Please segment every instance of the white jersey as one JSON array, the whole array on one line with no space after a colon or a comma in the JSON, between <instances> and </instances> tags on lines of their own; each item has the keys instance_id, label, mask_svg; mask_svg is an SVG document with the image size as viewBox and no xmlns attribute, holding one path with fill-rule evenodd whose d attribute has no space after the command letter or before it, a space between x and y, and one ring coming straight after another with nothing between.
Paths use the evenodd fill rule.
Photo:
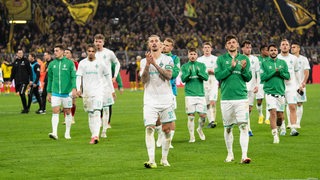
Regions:
<instances>
[{"instance_id":1,"label":"white jersey","mask_svg":"<svg viewBox=\"0 0 320 180\"><path fill-rule=\"evenodd\" d=\"M302 81L298 84L301 84L305 77L304 72L306 70L310 70L310 65L308 60L305 56L299 55L298 60L299 67L300 67L299 71L300 81Z\"/></svg>"},{"instance_id":2,"label":"white jersey","mask_svg":"<svg viewBox=\"0 0 320 180\"><path fill-rule=\"evenodd\" d=\"M114 75L113 77L117 77L118 74L120 69L120 63L113 51L110 50L106 48L103 48L102 51L97 51L95 55L97 60L102 60L105 64L107 68L108 66L108 72L109 70L110 74ZM112 72L111 68L112 64L110 63L116 63L115 70L114 74L112 74ZM112 76L110 77L112 78Z\"/></svg>"},{"instance_id":3,"label":"white jersey","mask_svg":"<svg viewBox=\"0 0 320 180\"><path fill-rule=\"evenodd\" d=\"M287 56L284 56L280 54L278 54L278 58L283 60L287 63L289 74L290 72L290 78L289 80L285 80L286 90L297 90L299 85L300 79L298 75L299 73L299 66L297 57L289 53Z\"/></svg>"},{"instance_id":4,"label":"white jersey","mask_svg":"<svg viewBox=\"0 0 320 180\"><path fill-rule=\"evenodd\" d=\"M156 68L152 65L150 65L149 69L150 81L144 85L144 105L149 105L153 107L167 108L168 107L172 106L173 102L173 94L172 89L170 83L171 82L167 80L163 81L159 76L159 73ZM156 63L163 69L169 70L173 70L172 69L174 65L173 60L171 57L161 53L160 58L156 59ZM141 60L140 67L140 75L142 75L144 71L146 64L146 60L145 58Z\"/></svg>"},{"instance_id":5,"label":"white jersey","mask_svg":"<svg viewBox=\"0 0 320 180\"><path fill-rule=\"evenodd\" d=\"M250 70L252 74L252 79L248 82L246 84L248 91L253 91L254 87L257 87L260 83L260 64L259 60L256 56L250 55L247 57L249 58L250 66Z\"/></svg>"},{"instance_id":6,"label":"white jersey","mask_svg":"<svg viewBox=\"0 0 320 180\"><path fill-rule=\"evenodd\" d=\"M197 61L205 64L206 66L207 72L209 71L207 70L212 70L214 73L214 69L217 67L216 60L217 62L217 57L213 55L208 56L204 56L204 55L197 59ZM215 75L210 75L209 73L209 77L208 80L203 82L205 90L206 89L211 89L217 87L218 87L218 82L215 77Z\"/></svg>"},{"instance_id":7,"label":"white jersey","mask_svg":"<svg viewBox=\"0 0 320 180\"><path fill-rule=\"evenodd\" d=\"M82 85L83 94L82 92L83 97L93 97L97 96L102 98L105 92L105 82L107 78L108 80L110 75L111 76L107 70L106 66L103 62L98 60L90 61L87 58L81 61L80 61L78 69L76 74L77 76L77 90L79 91ZM110 80L109 83L111 83ZM109 90L111 90L110 87Z\"/></svg>"}]
</instances>

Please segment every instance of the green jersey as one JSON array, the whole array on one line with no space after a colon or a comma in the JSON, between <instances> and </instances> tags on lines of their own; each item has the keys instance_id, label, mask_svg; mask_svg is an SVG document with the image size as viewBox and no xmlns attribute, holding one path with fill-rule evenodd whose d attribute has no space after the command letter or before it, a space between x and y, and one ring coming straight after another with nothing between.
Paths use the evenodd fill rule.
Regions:
<instances>
[{"instance_id":1,"label":"green jersey","mask_svg":"<svg viewBox=\"0 0 320 180\"><path fill-rule=\"evenodd\" d=\"M220 81L221 93L221 100L238 100L247 99L247 91L246 82L250 81L252 77L252 74L250 70L250 62L247 56L238 53L234 60L238 61L235 67L231 67L232 62L232 58L230 54L226 53L218 57L217 62L217 67L215 70L215 75L217 80ZM247 61L246 66L243 70L241 64L241 63L242 59L243 60Z\"/></svg>"},{"instance_id":2,"label":"green jersey","mask_svg":"<svg viewBox=\"0 0 320 180\"><path fill-rule=\"evenodd\" d=\"M261 71L262 63L268 59L269 59L269 56L264 57L260 55L258 57L260 68ZM260 84L263 84L263 81L260 80ZM261 76L261 72L259 72L260 74L260 78Z\"/></svg>"},{"instance_id":3,"label":"green jersey","mask_svg":"<svg viewBox=\"0 0 320 180\"><path fill-rule=\"evenodd\" d=\"M197 96L204 97L205 95L203 83L203 81L207 81L209 76L208 75L206 71L206 67L204 63L196 62L198 61L193 62L189 61L189 62L182 65L181 68L181 74L182 72L181 79L183 83L184 81L185 85L185 96Z\"/></svg>"},{"instance_id":4,"label":"green jersey","mask_svg":"<svg viewBox=\"0 0 320 180\"><path fill-rule=\"evenodd\" d=\"M76 89L76 72L74 63L70 60L65 57L61 58L63 59L55 59L49 64L48 69L47 75L48 77L47 92L52 94L52 95L64 97L68 96L72 89Z\"/></svg>"},{"instance_id":5,"label":"green jersey","mask_svg":"<svg viewBox=\"0 0 320 180\"><path fill-rule=\"evenodd\" d=\"M263 88L266 94L279 95L285 95L285 85L284 80L286 80L290 79L290 75L288 71L288 67L285 61L277 58L274 60L270 58L267 59L269 60L267 60L262 63L261 70L261 81L264 81L264 88Z\"/></svg>"}]
</instances>

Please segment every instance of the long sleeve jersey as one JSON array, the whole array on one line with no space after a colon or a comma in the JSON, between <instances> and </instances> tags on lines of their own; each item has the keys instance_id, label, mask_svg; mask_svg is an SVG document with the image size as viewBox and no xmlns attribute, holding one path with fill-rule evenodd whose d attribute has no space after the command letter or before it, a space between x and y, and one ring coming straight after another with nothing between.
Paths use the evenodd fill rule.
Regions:
<instances>
[{"instance_id":1,"label":"long sleeve jersey","mask_svg":"<svg viewBox=\"0 0 320 180\"><path fill-rule=\"evenodd\" d=\"M196 62L189 61L189 62L182 65L181 68L181 79L185 84L185 96L197 96L204 97L205 95L204 89L203 82L208 80L208 76L209 77L207 73L205 64L200 62L194 61Z\"/></svg>"},{"instance_id":2,"label":"long sleeve jersey","mask_svg":"<svg viewBox=\"0 0 320 180\"><path fill-rule=\"evenodd\" d=\"M252 74L250 70L250 63L248 58L244 55L238 53L234 60L238 60L238 62L235 67L231 67L232 62L232 58L230 54L226 53L218 57L217 62L217 67L215 70L215 75L217 80L221 82L221 100L238 100L247 99L247 91L246 82L250 81L252 77ZM245 68L243 69L242 70L241 61L245 59L247 63Z\"/></svg>"},{"instance_id":3,"label":"long sleeve jersey","mask_svg":"<svg viewBox=\"0 0 320 180\"><path fill-rule=\"evenodd\" d=\"M52 93L52 95L64 97L64 96L68 96L72 89L76 89L76 75L75 66L73 62L65 57L61 58L63 59L56 59L51 62L48 67L48 73L47 71L48 78L47 91L48 93Z\"/></svg>"},{"instance_id":4,"label":"long sleeve jersey","mask_svg":"<svg viewBox=\"0 0 320 180\"><path fill-rule=\"evenodd\" d=\"M10 81L14 80L15 82L15 84L28 84L31 80L32 82L32 76L31 67L29 61L24 57L20 59L16 59L13 64L12 72L11 74Z\"/></svg>"},{"instance_id":5,"label":"long sleeve jersey","mask_svg":"<svg viewBox=\"0 0 320 180\"><path fill-rule=\"evenodd\" d=\"M274 60L270 58L269 59L265 61L262 63L261 72L261 79L264 83L264 90L266 94L281 95L285 95L285 84L284 80L286 80L290 79L290 73L288 72L288 68L287 63L283 60L277 58Z\"/></svg>"}]
</instances>

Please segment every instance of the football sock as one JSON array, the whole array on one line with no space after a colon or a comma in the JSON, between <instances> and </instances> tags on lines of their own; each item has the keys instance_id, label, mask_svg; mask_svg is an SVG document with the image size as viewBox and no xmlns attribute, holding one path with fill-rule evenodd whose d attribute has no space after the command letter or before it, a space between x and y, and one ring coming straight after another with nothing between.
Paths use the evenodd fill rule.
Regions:
<instances>
[{"instance_id":1,"label":"football sock","mask_svg":"<svg viewBox=\"0 0 320 180\"><path fill-rule=\"evenodd\" d=\"M70 114L66 114L65 118L66 128L65 134L70 136L71 125L72 121L72 117L71 112Z\"/></svg>"},{"instance_id":2,"label":"football sock","mask_svg":"<svg viewBox=\"0 0 320 180\"><path fill-rule=\"evenodd\" d=\"M146 127L146 133L145 138L147 150L149 159L149 163L155 163L155 144L154 133L154 129L151 127Z\"/></svg>"},{"instance_id":3,"label":"football sock","mask_svg":"<svg viewBox=\"0 0 320 180\"><path fill-rule=\"evenodd\" d=\"M194 137L194 118L196 117L192 116L188 116L188 128L190 136L190 137Z\"/></svg>"},{"instance_id":4,"label":"football sock","mask_svg":"<svg viewBox=\"0 0 320 180\"><path fill-rule=\"evenodd\" d=\"M249 141L248 128L247 124L242 124L239 126L240 132L240 144L242 151L242 159L243 159L247 158L247 154Z\"/></svg>"},{"instance_id":5,"label":"football sock","mask_svg":"<svg viewBox=\"0 0 320 180\"><path fill-rule=\"evenodd\" d=\"M106 131L108 126L109 114L109 107L104 107L103 110L102 125L102 131Z\"/></svg>"},{"instance_id":6,"label":"football sock","mask_svg":"<svg viewBox=\"0 0 320 180\"><path fill-rule=\"evenodd\" d=\"M260 106L256 105L257 111L258 109L259 116L263 116L262 109L263 109L263 105L261 104Z\"/></svg>"},{"instance_id":7,"label":"football sock","mask_svg":"<svg viewBox=\"0 0 320 180\"><path fill-rule=\"evenodd\" d=\"M289 105L287 105L286 108L286 112L287 118L288 126L291 126L290 116L290 112ZM284 125L284 127L285 127L285 126Z\"/></svg>"},{"instance_id":8,"label":"football sock","mask_svg":"<svg viewBox=\"0 0 320 180\"><path fill-rule=\"evenodd\" d=\"M228 152L228 156L229 155L233 154L233 135L232 128L224 128L224 135L226 146Z\"/></svg>"},{"instance_id":9,"label":"football sock","mask_svg":"<svg viewBox=\"0 0 320 180\"><path fill-rule=\"evenodd\" d=\"M207 110L208 114L207 112L207 118L209 123L211 123L213 120L213 109L211 105L209 105L209 108Z\"/></svg>"},{"instance_id":10,"label":"football sock","mask_svg":"<svg viewBox=\"0 0 320 180\"><path fill-rule=\"evenodd\" d=\"M303 113L303 105L299 106L297 106L297 123L296 123L299 127L300 125Z\"/></svg>"},{"instance_id":11,"label":"football sock","mask_svg":"<svg viewBox=\"0 0 320 180\"><path fill-rule=\"evenodd\" d=\"M52 125L52 133L57 136L57 131L59 120L59 114L52 114L52 121L51 119Z\"/></svg>"},{"instance_id":12,"label":"football sock","mask_svg":"<svg viewBox=\"0 0 320 180\"><path fill-rule=\"evenodd\" d=\"M93 136L99 136L101 123L100 118L101 115L99 114L102 112L98 111L94 111L93 116Z\"/></svg>"},{"instance_id":13,"label":"football sock","mask_svg":"<svg viewBox=\"0 0 320 180\"><path fill-rule=\"evenodd\" d=\"M171 132L167 133L164 133L163 141L162 146L162 160L167 160L168 152L169 154L169 149L171 141Z\"/></svg>"}]
</instances>

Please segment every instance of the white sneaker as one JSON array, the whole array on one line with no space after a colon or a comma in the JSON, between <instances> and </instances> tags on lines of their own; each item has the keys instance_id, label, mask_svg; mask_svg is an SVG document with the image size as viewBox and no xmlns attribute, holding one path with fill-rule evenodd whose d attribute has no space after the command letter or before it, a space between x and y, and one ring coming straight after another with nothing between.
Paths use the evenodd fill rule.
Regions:
<instances>
[{"instance_id":1,"label":"white sneaker","mask_svg":"<svg viewBox=\"0 0 320 180\"><path fill-rule=\"evenodd\" d=\"M169 162L166 160L162 160L161 158L160 165L168 167L170 166Z\"/></svg>"},{"instance_id":2,"label":"white sneaker","mask_svg":"<svg viewBox=\"0 0 320 180\"><path fill-rule=\"evenodd\" d=\"M65 139L71 139L71 138L70 134L65 133Z\"/></svg>"},{"instance_id":3,"label":"white sneaker","mask_svg":"<svg viewBox=\"0 0 320 180\"><path fill-rule=\"evenodd\" d=\"M280 132L280 136L285 136L286 134L286 130L285 129L281 129Z\"/></svg>"},{"instance_id":4,"label":"white sneaker","mask_svg":"<svg viewBox=\"0 0 320 180\"><path fill-rule=\"evenodd\" d=\"M191 137L190 138L189 143L194 143L195 141L195 137L193 136Z\"/></svg>"},{"instance_id":5,"label":"white sneaker","mask_svg":"<svg viewBox=\"0 0 320 180\"><path fill-rule=\"evenodd\" d=\"M201 128L197 128L197 131L201 140L205 140L205 136Z\"/></svg>"},{"instance_id":6,"label":"white sneaker","mask_svg":"<svg viewBox=\"0 0 320 180\"><path fill-rule=\"evenodd\" d=\"M273 137L274 137L273 143L275 144L279 144L280 140L278 135L274 135Z\"/></svg>"},{"instance_id":7,"label":"white sneaker","mask_svg":"<svg viewBox=\"0 0 320 180\"><path fill-rule=\"evenodd\" d=\"M58 136L53 134L54 133L49 133L48 135L50 136L48 137L54 140L57 140L58 138Z\"/></svg>"},{"instance_id":8,"label":"white sneaker","mask_svg":"<svg viewBox=\"0 0 320 180\"><path fill-rule=\"evenodd\" d=\"M172 145L171 143L169 148L172 149L174 148Z\"/></svg>"},{"instance_id":9,"label":"white sneaker","mask_svg":"<svg viewBox=\"0 0 320 180\"><path fill-rule=\"evenodd\" d=\"M226 157L225 162L228 162L226 163L234 161L234 155L232 154L228 154L227 159Z\"/></svg>"},{"instance_id":10,"label":"white sneaker","mask_svg":"<svg viewBox=\"0 0 320 180\"><path fill-rule=\"evenodd\" d=\"M99 137L103 138L107 138L106 131L102 131L101 134L101 136Z\"/></svg>"},{"instance_id":11,"label":"white sneaker","mask_svg":"<svg viewBox=\"0 0 320 180\"><path fill-rule=\"evenodd\" d=\"M162 132L159 132L158 134L158 138L156 144L157 147L161 147L162 146L163 138Z\"/></svg>"}]
</instances>

